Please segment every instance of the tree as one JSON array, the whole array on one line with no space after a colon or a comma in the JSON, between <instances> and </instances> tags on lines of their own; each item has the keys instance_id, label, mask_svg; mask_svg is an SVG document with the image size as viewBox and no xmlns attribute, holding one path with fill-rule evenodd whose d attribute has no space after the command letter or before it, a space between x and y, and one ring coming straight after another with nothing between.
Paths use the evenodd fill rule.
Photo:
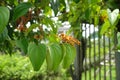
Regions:
<instances>
[{"instance_id":1,"label":"tree","mask_svg":"<svg viewBox=\"0 0 120 80\"><path fill-rule=\"evenodd\" d=\"M60 10L64 6L60 5L60 4L58 0L56 2L52 0L46 0L42 1L38 0L30 0L26 2L22 1L11 0L7 0L5 1L1 1L1 5L0 9L1 15L0 13L1 21L0 26L1 26L0 30L1 34L1 45L3 46L0 50L11 54L13 50L15 47L13 46L19 47L22 51L25 54L29 57L33 67L35 71L38 71L45 60L46 60L47 64L49 70L56 70L60 64L61 63L62 64L64 68L68 68L69 66L74 60L76 52L75 49L74 44L80 44L79 41L71 36L70 36L63 34L58 35L58 28L60 25L60 23L52 19L56 16L57 16L58 12L58 7ZM65 1L62 1L62 5L64 2Z\"/></svg>"},{"instance_id":2,"label":"tree","mask_svg":"<svg viewBox=\"0 0 120 80\"><path fill-rule=\"evenodd\" d=\"M84 46L84 40L82 36L82 23L88 23L96 25L94 26L101 25L100 29L101 29L100 35L104 34L108 34L109 37L114 31L112 30L117 28L114 26L116 26L119 20L119 11L120 10L116 9L112 12L109 8L114 9L110 7L111 1L115 2L112 0L105 1L99 0L43 0L45 1L39 0L27 0L25 3L24 0L4 0L0 2L1 7L0 8L0 40L0 44L2 47L0 50L11 54L15 47L13 46L16 46L20 48L24 53L24 54L28 55L30 59L33 66L34 70L38 71L46 58L47 66L48 64L48 69L52 70L56 70L60 64L61 62L64 68L68 68L69 67L71 63L73 63L76 54L75 45L79 46L77 47ZM71 26L67 34L62 34L58 35L58 29L61 25L61 23L65 22L67 21L69 22ZM82 62L79 62L80 59L79 54L81 50L79 50L80 48L78 50L77 57L77 64L78 68ZM67 35L73 32L75 39L74 37ZM80 78L79 74L76 80ZM107 3L109 3L109 5L103 5ZM59 18L55 21L54 18ZM82 54L86 51L82 51L81 54ZM80 43L78 40L81 40L81 45ZM78 74L80 70L81 69L78 70Z\"/></svg>"}]
</instances>

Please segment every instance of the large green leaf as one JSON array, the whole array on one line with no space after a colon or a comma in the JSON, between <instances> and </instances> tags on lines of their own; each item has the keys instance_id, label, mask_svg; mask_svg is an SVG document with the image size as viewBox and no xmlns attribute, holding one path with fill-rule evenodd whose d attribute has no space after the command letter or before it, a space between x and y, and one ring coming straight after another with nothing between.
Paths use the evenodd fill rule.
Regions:
<instances>
[{"instance_id":1,"label":"large green leaf","mask_svg":"<svg viewBox=\"0 0 120 80\"><path fill-rule=\"evenodd\" d=\"M108 20L105 21L105 22L101 27L100 31L100 35L102 35L107 31L110 26L110 24Z\"/></svg>"},{"instance_id":2,"label":"large green leaf","mask_svg":"<svg viewBox=\"0 0 120 80\"><path fill-rule=\"evenodd\" d=\"M112 25L114 25L118 18L119 13L119 9L115 9L112 13L110 9L107 9L108 15L109 20Z\"/></svg>"},{"instance_id":3,"label":"large green leaf","mask_svg":"<svg viewBox=\"0 0 120 80\"><path fill-rule=\"evenodd\" d=\"M63 68L67 68L72 64L74 60L76 55L76 51L75 47L69 44L64 44L65 54L63 59L63 63L61 64L63 64Z\"/></svg>"},{"instance_id":4,"label":"large green leaf","mask_svg":"<svg viewBox=\"0 0 120 80\"><path fill-rule=\"evenodd\" d=\"M13 19L14 21L18 19L20 17L24 15L28 12L29 8L33 7L32 6L32 4L27 2L23 3L22 3L16 6L13 13L14 15L13 14Z\"/></svg>"},{"instance_id":5,"label":"large green leaf","mask_svg":"<svg viewBox=\"0 0 120 80\"><path fill-rule=\"evenodd\" d=\"M2 33L2 32L5 28L9 20L10 13L8 8L4 7L1 6L0 9L0 33Z\"/></svg>"},{"instance_id":6,"label":"large green leaf","mask_svg":"<svg viewBox=\"0 0 120 80\"><path fill-rule=\"evenodd\" d=\"M50 48L48 48L48 51L46 56L47 68L50 70L52 70L53 65L53 61L52 54L50 52Z\"/></svg>"},{"instance_id":7,"label":"large green leaf","mask_svg":"<svg viewBox=\"0 0 120 80\"><path fill-rule=\"evenodd\" d=\"M49 52L48 51L46 59L47 65L49 70L56 70L58 68L63 56L62 48L61 48L60 44L56 43L51 44L48 48Z\"/></svg>"},{"instance_id":8,"label":"large green leaf","mask_svg":"<svg viewBox=\"0 0 120 80\"><path fill-rule=\"evenodd\" d=\"M38 44L38 45L34 43L30 43L28 47L28 55L33 67L35 71L38 71L43 63L46 56L46 46L43 44Z\"/></svg>"},{"instance_id":9,"label":"large green leaf","mask_svg":"<svg viewBox=\"0 0 120 80\"><path fill-rule=\"evenodd\" d=\"M27 54L28 42L29 41L25 38L18 40L16 40L16 45L26 54Z\"/></svg>"}]
</instances>

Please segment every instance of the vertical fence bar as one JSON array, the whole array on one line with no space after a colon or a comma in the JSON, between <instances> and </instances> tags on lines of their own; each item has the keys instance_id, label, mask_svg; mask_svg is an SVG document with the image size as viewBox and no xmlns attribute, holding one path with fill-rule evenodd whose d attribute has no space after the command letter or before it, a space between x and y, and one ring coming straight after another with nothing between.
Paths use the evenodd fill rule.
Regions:
<instances>
[{"instance_id":1,"label":"vertical fence bar","mask_svg":"<svg viewBox=\"0 0 120 80\"><path fill-rule=\"evenodd\" d=\"M111 45L110 41L111 41L109 37L109 70L110 80L112 80L112 75L111 71L112 69L111 70L112 65L111 64Z\"/></svg>"},{"instance_id":2,"label":"vertical fence bar","mask_svg":"<svg viewBox=\"0 0 120 80\"><path fill-rule=\"evenodd\" d=\"M94 63L96 63L96 44L95 37L96 39L95 32L95 26L94 28L94 33L93 31L94 41L94 45L93 43L94 49ZM96 80L96 66L94 66L94 80Z\"/></svg>"},{"instance_id":3,"label":"vertical fence bar","mask_svg":"<svg viewBox=\"0 0 120 80\"><path fill-rule=\"evenodd\" d=\"M91 65L91 36L89 36L89 52L88 56L89 54L89 65ZM93 79L91 77L91 69L89 69L89 80ZM91 34L91 27L90 29L91 26L89 24L89 35Z\"/></svg>"},{"instance_id":4,"label":"vertical fence bar","mask_svg":"<svg viewBox=\"0 0 120 80\"><path fill-rule=\"evenodd\" d=\"M87 62L87 56L86 58L87 54L86 56L86 50L84 54L85 54L85 60L84 58L85 62L85 68L84 66L85 70L85 80L87 80L87 72L86 68ZM86 28L87 24L85 24L85 41L86 39L86 33L87 35L86 30L87 26Z\"/></svg>"},{"instance_id":5,"label":"vertical fence bar","mask_svg":"<svg viewBox=\"0 0 120 80\"><path fill-rule=\"evenodd\" d=\"M100 28L98 26L98 52L99 56L98 54L99 58L98 56L99 60L99 80L101 80L101 64L100 66L101 58L101 54L100 47L101 49L100 42Z\"/></svg>"},{"instance_id":6,"label":"vertical fence bar","mask_svg":"<svg viewBox=\"0 0 120 80\"><path fill-rule=\"evenodd\" d=\"M105 35L103 35L103 47L104 59L104 80L106 80L106 52L105 49L106 51L105 47L106 49L105 44Z\"/></svg>"},{"instance_id":7,"label":"vertical fence bar","mask_svg":"<svg viewBox=\"0 0 120 80\"><path fill-rule=\"evenodd\" d=\"M83 49L84 47L82 39L81 41L81 45L77 45L77 53L76 58L74 64L74 69L75 67L74 74L74 79L72 80L82 80L82 76L83 66L84 54L84 50ZM81 31L80 35L82 33L82 29L83 25L81 22L80 27L80 33ZM78 37L78 39L79 39L79 38ZM84 76L83 75L83 77L84 77Z\"/></svg>"},{"instance_id":8,"label":"vertical fence bar","mask_svg":"<svg viewBox=\"0 0 120 80\"><path fill-rule=\"evenodd\" d=\"M120 52L117 50L116 49L118 42L117 36L117 32L118 31L114 30L114 43L115 53L115 57L116 69L116 80L120 80Z\"/></svg>"}]
</instances>

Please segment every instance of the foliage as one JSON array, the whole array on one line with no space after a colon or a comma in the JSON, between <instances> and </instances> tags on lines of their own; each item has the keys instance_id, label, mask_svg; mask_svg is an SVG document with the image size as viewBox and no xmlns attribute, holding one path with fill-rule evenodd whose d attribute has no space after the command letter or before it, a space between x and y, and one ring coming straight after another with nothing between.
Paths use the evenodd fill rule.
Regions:
<instances>
[{"instance_id":1,"label":"foliage","mask_svg":"<svg viewBox=\"0 0 120 80\"><path fill-rule=\"evenodd\" d=\"M30 79L39 73L34 72L32 69L32 67L28 58L27 57L23 57L19 55L21 54L13 54L12 56L8 55L0 55L0 65L1 63L0 68L0 79L2 80L3 79L7 80L12 79L12 80L19 79L25 80Z\"/></svg>"},{"instance_id":2,"label":"foliage","mask_svg":"<svg viewBox=\"0 0 120 80\"><path fill-rule=\"evenodd\" d=\"M62 62L64 68L68 68L73 62L75 57L75 47L73 43L71 46L72 38L74 41L74 38L68 37L67 36L63 37L65 39L61 39L59 35L58 34L58 29L62 23L67 21L69 22L71 27L69 31L67 32L69 33L73 32L73 33L75 37L76 38L80 40L82 37L82 28L80 28L83 22L84 23L91 23L95 25L95 26L100 25L101 32L101 36L103 34L108 34L108 36L113 36L114 29L116 29L116 26L119 20L119 11L120 10L111 8L113 11L110 10L108 5L106 6L107 1L97 0L43 0L45 1L39 0L27 0L25 3L24 0L17 0L19 1L13 0L4 0L0 2L0 34L0 39L1 43L0 44L3 45L2 51L4 48L4 52L8 53L12 53L12 52L16 46L20 48L30 59L33 66L34 70L38 71L46 58L48 69L56 70ZM59 18L55 21L54 19L55 17ZM117 2L115 1L111 0L113 1L112 2ZM107 3L111 4L111 2Z\"/></svg>"},{"instance_id":3,"label":"foliage","mask_svg":"<svg viewBox=\"0 0 120 80\"><path fill-rule=\"evenodd\" d=\"M71 76L66 76L65 70L61 69L63 70L59 71L61 70L57 70L56 72L47 72L46 65L46 63L45 63L42 65L40 70L36 72L37 71L34 71L30 61L28 57L24 56L21 55L20 52L16 52L18 53L14 53L12 56L8 55L4 55L0 54L0 65L1 63L0 68L0 79L3 80L3 79L6 80L40 80L38 79L43 80L49 80L53 79L51 80L57 80L55 79L61 80L65 79L69 80L69 77Z\"/></svg>"},{"instance_id":4,"label":"foliage","mask_svg":"<svg viewBox=\"0 0 120 80\"><path fill-rule=\"evenodd\" d=\"M3 7L1 5L0 10L0 33L3 32L8 22L10 13L8 9L9 8Z\"/></svg>"},{"instance_id":5,"label":"foliage","mask_svg":"<svg viewBox=\"0 0 120 80\"><path fill-rule=\"evenodd\" d=\"M15 8L13 12L13 16L14 14L13 19L15 21L20 17L24 15L28 12L29 8L33 7L32 6L32 4L30 3L22 3L17 6ZM24 6L24 7L23 8L23 6Z\"/></svg>"},{"instance_id":6,"label":"foliage","mask_svg":"<svg viewBox=\"0 0 120 80\"><path fill-rule=\"evenodd\" d=\"M117 49L120 50L120 45L119 47L120 43L119 41L120 39L120 33L119 31L117 35L118 41Z\"/></svg>"},{"instance_id":7,"label":"foliage","mask_svg":"<svg viewBox=\"0 0 120 80\"><path fill-rule=\"evenodd\" d=\"M28 47L28 55L30 59L32 64L35 71L38 71L43 63L46 56L46 46L44 44L40 44L36 45L35 43L30 43Z\"/></svg>"},{"instance_id":8,"label":"foliage","mask_svg":"<svg viewBox=\"0 0 120 80\"><path fill-rule=\"evenodd\" d=\"M74 48L72 48L74 47L68 44L64 44L66 45L64 46L63 47L65 51L64 50L65 54L63 60L63 68L68 68L73 61L75 57L76 52Z\"/></svg>"},{"instance_id":9,"label":"foliage","mask_svg":"<svg viewBox=\"0 0 120 80\"><path fill-rule=\"evenodd\" d=\"M38 71L42 65L46 58L46 60L48 65L48 69L55 70L56 70L61 63L63 58L64 58L64 51L66 52L67 48L66 50L61 49L64 45L57 32L59 25L59 23L54 21L52 18L53 17L57 16L58 13L60 8L59 7L60 5L58 0L56 2L52 0L39 1L35 0L28 0L27 2L21 1L15 1L11 2L11 0L6 0L8 1L1 1L1 9L0 7L1 17L1 21L0 19L1 25L0 23L1 31L0 29L1 34L0 38L2 43L0 44L2 44L6 43L6 39L7 40L9 44L6 44L4 48L3 48L0 50L5 49L5 52L8 53L12 53L12 50L16 47L20 48L24 54L28 55L29 58L35 71ZM69 63L70 64L66 64L68 67L73 61L74 56L67 54L68 55L72 58ZM72 54L76 54L71 52L73 52L72 47L73 49L76 47L70 46L71 50L70 53ZM59 2L63 2L65 6L65 2L61 1ZM7 45L11 45L12 46L7 46ZM51 5L51 6L48 5L52 4ZM2 6L4 6L6 7L2 7ZM54 11L54 16L53 14ZM7 24L7 28L6 26ZM8 47L8 51L7 49ZM37 31L34 31L35 30Z\"/></svg>"},{"instance_id":10,"label":"foliage","mask_svg":"<svg viewBox=\"0 0 120 80\"><path fill-rule=\"evenodd\" d=\"M52 45L51 43L48 47L48 51L50 52L48 52L46 57L46 61L48 65L48 69L51 70L56 70L58 67L63 57L63 53L62 48L59 44L55 43L57 44L54 43Z\"/></svg>"}]
</instances>

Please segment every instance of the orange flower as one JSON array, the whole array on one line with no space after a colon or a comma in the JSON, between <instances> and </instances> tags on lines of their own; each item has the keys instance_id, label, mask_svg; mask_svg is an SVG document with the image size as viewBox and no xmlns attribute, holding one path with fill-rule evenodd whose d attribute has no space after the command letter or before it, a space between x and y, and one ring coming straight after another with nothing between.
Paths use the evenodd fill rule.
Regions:
<instances>
[{"instance_id":1,"label":"orange flower","mask_svg":"<svg viewBox=\"0 0 120 80\"><path fill-rule=\"evenodd\" d=\"M60 36L59 36L62 41L63 42L68 43L72 45L76 44L79 45L80 45L80 41L76 39L71 36L68 36L63 33L61 33Z\"/></svg>"}]
</instances>

